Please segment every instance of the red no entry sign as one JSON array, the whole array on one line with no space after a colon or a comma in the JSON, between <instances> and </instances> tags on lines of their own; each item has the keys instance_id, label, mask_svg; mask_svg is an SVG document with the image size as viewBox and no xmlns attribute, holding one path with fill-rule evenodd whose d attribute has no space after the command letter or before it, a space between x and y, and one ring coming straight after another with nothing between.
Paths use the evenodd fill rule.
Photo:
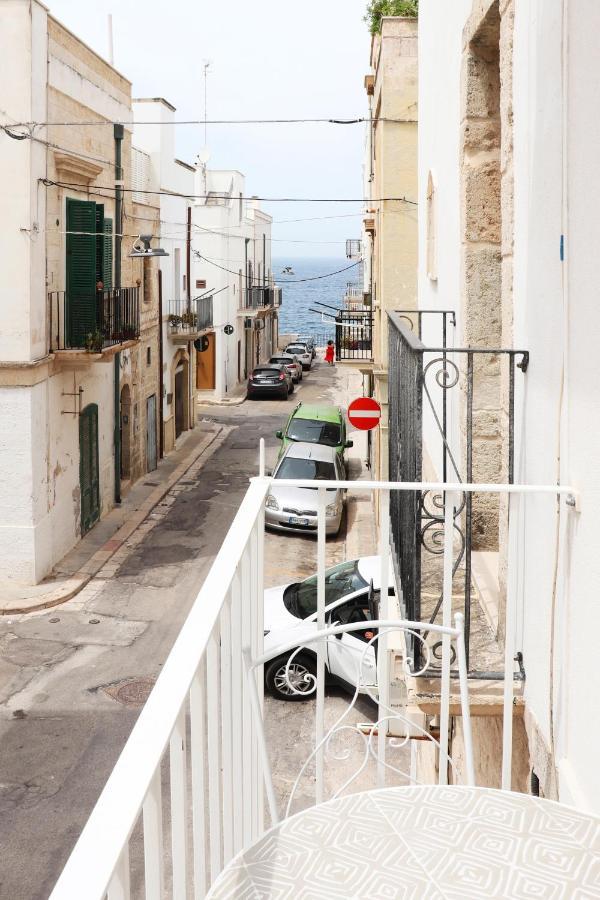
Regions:
<instances>
[{"instance_id":1,"label":"red no entry sign","mask_svg":"<svg viewBox=\"0 0 600 900\"><path fill-rule=\"evenodd\" d=\"M375 428L379 424L381 416L381 408L377 401L372 398L366 397L361 397L353 401L348 408L348 418L351 425L360 430L369 430Z\"/></svg>"}]
</instances>

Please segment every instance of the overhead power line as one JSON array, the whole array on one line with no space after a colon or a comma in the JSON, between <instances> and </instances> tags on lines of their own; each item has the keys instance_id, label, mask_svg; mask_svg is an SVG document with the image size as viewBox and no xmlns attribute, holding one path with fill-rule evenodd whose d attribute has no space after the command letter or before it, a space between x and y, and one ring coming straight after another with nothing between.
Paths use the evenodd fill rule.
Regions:
<instances>
[{"instance_id":1,"label":"overhead power line","mask_svg":"<svg viewBox=\"0 0 600 900\"><path fill-rule=\"evenodd\" d=\"M150 190L133 187L120 187L119 190L130 193L136 193L151 196L162 196L177 197L189 199L218 199L227 201L250 200L265 202L329 203L364 203L399 202L417 206L417 202L403 197L369 198L367 202L364 198L309 198L287 197L270 197L251 195L244 195L236 197L221 195L214 192L207 194L190 194L171 191ZM53 186L85 190L85 186L81 184L55 181L50 179L39 179L47 186ZM118 190L107 185L102 186L102 190Z\"/></svg>"},{"instance_id":2,"label":"overhead power line","mask_svg":"<svg viewBox=\"0 0 600 900\"><path fill-rule=\"evenodd\" d=\"M361 265L362 261L358 261L348 266L330 273L298 279L280 281L282 287L292 284L296 284L325 279L347 271ZM252 279L242 273L232 270L220 265L210 258L206 257L197 250L192 248L195 255L200 259L224 271L237 277L241 277L247 280L257 280L253 277Z\"/></svg>"},{"instance_id":3,"label":"overhead power line","mask_svg":"<svg viewBox=\"0 0 600 900\"><path fill-rule=\"evenodd\" d=\"M172 122L125 120L114 120L100 119L79 121L75 120L50 122L38 122L34 121L14 123L11 127L22 128L28 128L60 126L111 126L116 124L125 126L146 125L157 125L163 127L174 125L255 125L260 124L271 125L306 124L327 124L345 126L360 124L369 124L373 125L379 122L397 124L401 124L414 121L406 119L389 117L372 118L361 116L353 118L335 117L252 119L176 120Z\"/></svg>"}]
</instances>

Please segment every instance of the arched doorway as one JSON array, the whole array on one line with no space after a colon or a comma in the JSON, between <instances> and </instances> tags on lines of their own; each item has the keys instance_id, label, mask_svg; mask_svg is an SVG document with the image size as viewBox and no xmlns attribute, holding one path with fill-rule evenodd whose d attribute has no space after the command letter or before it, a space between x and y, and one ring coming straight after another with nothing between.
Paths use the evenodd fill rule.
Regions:
<instances>
[{"instance_id":1,"label":"arched doorway","mask_svg":"<svg viewBox=\"0 0 600 900\"><path fill-rule=\"evenodd\" d=\"M175 438L179 437L182 432L188 430L189 426L189 360L186 358L180 361L175 370L174 377Z\"/></svg>"},{"instance_id":2,"label":"arched doorway","mask_svg":"<svg viewBox=\"0 0 600 900\"><path fill-rule=\"evenodd\" d=\"M130 478L131 472L131 394L129 385L125 384L121 389L120 400L120 470L121 478L126 480Z\"/></svg>"}]
</instances>

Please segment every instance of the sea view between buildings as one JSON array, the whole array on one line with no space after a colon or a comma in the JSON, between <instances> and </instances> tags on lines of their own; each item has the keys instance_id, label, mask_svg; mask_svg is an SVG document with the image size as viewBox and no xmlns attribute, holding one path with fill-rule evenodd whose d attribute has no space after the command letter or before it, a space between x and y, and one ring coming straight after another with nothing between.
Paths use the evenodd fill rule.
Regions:
<instances>
[{"instance_id":1,"label":"sea view between buildings","mask_svg":"<svg viewBox=\"0 0 600 900\"><path fill-rule=\"evenodd\" d=\"M350 268L351 264L346 257L341 255L336 257L328 257L288 259L281 257L273 258L273 272L276 283L283 289L283 303L279 313L279 333L296 333L335 338L335 325L326 315L323 322L323 316L313 310L322 308L316 304L324 304L323 313L327 313L326 306L342 309L346 284L358 280L361 266L357 265ZM294 274L283 274L283 269L290 265ZM330 277L320 277L333 272L339 273ZM316 279L309 281L302 281L310 278ZM334 315L334 310L328 310Z\"/></svg>"}]
</instances>

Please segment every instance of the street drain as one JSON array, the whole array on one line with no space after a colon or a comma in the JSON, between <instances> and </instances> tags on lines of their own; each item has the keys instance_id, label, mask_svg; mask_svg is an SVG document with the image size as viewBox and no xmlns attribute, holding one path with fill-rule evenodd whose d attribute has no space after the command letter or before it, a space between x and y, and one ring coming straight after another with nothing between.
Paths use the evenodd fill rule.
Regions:
<instances>
[{"instance_id":1,"label":"street drain","mask_svg":"<svg viewBox=\"0 0 600 900\"><path fill-rule=\"evenodd\" d=\"M132 707L140 707L144 705L147 700L156 680L149 678L141 678L139 679L132 679L105 686L102 689L106 694L124 705Z\"/></svg>"}]
</instances>

